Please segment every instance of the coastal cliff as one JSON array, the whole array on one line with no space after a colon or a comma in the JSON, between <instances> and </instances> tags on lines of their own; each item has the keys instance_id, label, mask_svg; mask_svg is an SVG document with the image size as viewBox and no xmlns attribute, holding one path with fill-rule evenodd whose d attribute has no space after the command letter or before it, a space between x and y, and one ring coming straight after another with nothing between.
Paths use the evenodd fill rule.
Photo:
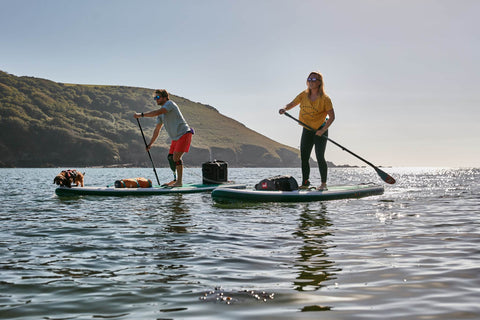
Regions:
<instances>
[{"instance_id":1,"label":"coastal cliff","mask_svg":"<svg viewBox=\"0 0 480 320\"><path fill-rule=\"evenodd\" d=\"M0 166L8 167L97 166L149 166L149 162L138 126L133 116L134 111L145 112L157 108L152 101L153 89L118 86L105 86L66 84L30 77L19 77L0 71ZM298 167L300 163L298 150L275 141L248 128L240 122L223 115L214 107L189 100L172 94L171 99L177 103L191 126L195 128L195 134L190 152L184 159L187 166L200 166L203 162L215 159L227 161L232 167ZM168 166L167 155L169 144L168 138L165 132L161 132L151 152L158 166ZM154 119L140 119L147 138L151 136L155 123Z\"/></svg>"}]
</instances>

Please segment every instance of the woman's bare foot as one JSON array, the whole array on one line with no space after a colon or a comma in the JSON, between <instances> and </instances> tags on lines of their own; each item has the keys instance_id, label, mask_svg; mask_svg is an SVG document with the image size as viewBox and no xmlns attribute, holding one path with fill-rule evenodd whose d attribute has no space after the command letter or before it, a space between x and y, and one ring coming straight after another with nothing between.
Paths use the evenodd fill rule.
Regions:
<instances>
[{"instance_id":1,"label":"woman's bare foot","mask_svg":"<svg viewBox=\"0 0 480 320\"><path fill-rule=\"evenodd\" d=\"M322 183L317 189L319 191L326 191L328 190L327 185L326 183Z\"/></svg>"}]
</instances>

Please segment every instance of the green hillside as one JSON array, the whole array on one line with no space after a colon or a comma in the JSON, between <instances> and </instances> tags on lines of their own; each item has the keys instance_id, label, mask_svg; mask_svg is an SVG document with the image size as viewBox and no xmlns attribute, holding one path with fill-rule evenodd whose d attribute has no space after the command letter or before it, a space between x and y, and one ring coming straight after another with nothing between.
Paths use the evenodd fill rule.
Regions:
<instances>
[{"instance_id":1,"label":"green hillside","mask_svg":"<svg viewBox=\"0 0 480 320\"><path fill-rule=\"evenodd\" d=\"M101 86L66 84L30 77L19 77L0 71L0 166L16 167L77 166L148 166L149 162L138 126L133 116L133 111L142 112L157 108L152 100L153 89L113 86ZM227 161L231 166L297 167L301 163L296 149L278 143L246 127L242 124L221 114L213 107L194 102L171 94L171 99L178 104L189 124L195 128L191 151L184 158L186 165L198 166L212 158ZM166 133L162 131L150 153L159 167L168 165L166 157L169 145ZM152 118L140 119L148 140L151 135L156 122Z\"/></svg>"}]
</instances>

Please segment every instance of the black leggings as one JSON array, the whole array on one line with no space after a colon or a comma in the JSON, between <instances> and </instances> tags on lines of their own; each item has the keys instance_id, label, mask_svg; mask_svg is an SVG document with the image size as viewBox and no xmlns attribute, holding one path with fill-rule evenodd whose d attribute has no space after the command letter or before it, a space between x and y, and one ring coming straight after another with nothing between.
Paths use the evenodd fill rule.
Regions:
<instances>
[{"instance_id":1,"label":"black leggings","mask_svg":"<svg viewBox=\"0 0 480 320\"><path fill-rule=\"evenodd\" d=\"M326 183L327 179L327 164L324 156L326 148L327 139L321 137L316 135L314 131L311 131L304 128L302 133L301 140L300 150L301 154L302 170L302 185L307 180L309 180L310 171L310 167L309 162L312 149L315 144L315 153L320 173L322 183ZM328 129L323 136L328 137Z\"/></svg>"}]
</instances>

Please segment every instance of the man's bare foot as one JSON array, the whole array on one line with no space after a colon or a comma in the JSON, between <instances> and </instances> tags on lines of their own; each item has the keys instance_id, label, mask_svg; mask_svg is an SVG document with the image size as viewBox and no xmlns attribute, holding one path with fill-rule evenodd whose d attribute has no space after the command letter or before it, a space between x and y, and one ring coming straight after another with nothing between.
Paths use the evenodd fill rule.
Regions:
<instances>
[{"instance_id":1,"label":"man's bare foot","mask_svg":"<svg viewBox=\"0 0 480 320\"><path fill-rule=\"evenodd\" d=\"M176 181L175 183L170 186L174 187L181 187L184 185L180 182Z\"/></svg>"},{"instance_id":2,"label":"man's bare foot","mask_svg":"<svg viewBox=\"0 0 480 320\"><path fill-rule=\"evenodd\" d=\"M162 186L166 186L171 187L178 181L174 180L172 181L171 181L167 183L162 184Z\"/></svg>"}]
</instances>

